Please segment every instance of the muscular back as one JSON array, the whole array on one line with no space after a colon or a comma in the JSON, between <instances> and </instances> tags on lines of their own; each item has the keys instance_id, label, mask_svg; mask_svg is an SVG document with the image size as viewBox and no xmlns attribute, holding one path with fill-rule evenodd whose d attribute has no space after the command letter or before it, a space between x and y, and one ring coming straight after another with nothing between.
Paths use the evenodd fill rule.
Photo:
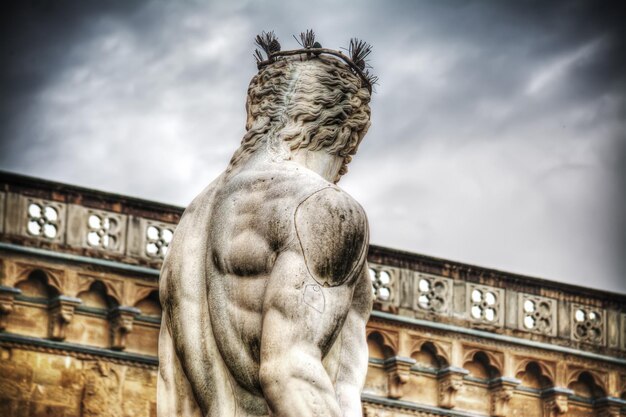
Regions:
<instances>
[{"instance_id":1,"label":"muscular back","mask_svg":"<svg viewBox=\"0 0 626 417\"><path fill-rule=\"evenodd\" d=\"M368 361L365 326L373 300L365 259L368 240L367 222L361 206L332 183L339 181L369 126L371 82L345 55L332 53L333 57L302 50L302 54L267 60L253 79L248 90L246 132L226 171L194 200L181 218L162 268L160 287L163 315L159 344L158 416L163 417L261 417L361 416L360 392L364 384Z\"/></svg>"},{"instance_id":2,"label":"muscular back","mask_svg":"<svg viewBox=\"0 0 626 417\"><path fill-rule=\"evenodd\" d=\"M294 279L300 280L303 288L300 301L311 304L312 308L332 310L334 306L321 305L310 288L307 294L306 285L329 287L339 286L356 277L357 270L363 266L367 240L367 225L365 216L360 206L344 192L307 169L290 163L255 165L255 169L245 170L224 181L214 193L212 220L209 227L209 243L207 255L207 280L211 323L215 333L220 335L216 340L219 349L236 381L245 389L254 394L261 394L259 375L264 295L278 256L286 252L293 253L302 260L303 271L294 271ZM334 340L334 333L323 342L322 351L327 354Z\"/></svg>"}]
</instances>

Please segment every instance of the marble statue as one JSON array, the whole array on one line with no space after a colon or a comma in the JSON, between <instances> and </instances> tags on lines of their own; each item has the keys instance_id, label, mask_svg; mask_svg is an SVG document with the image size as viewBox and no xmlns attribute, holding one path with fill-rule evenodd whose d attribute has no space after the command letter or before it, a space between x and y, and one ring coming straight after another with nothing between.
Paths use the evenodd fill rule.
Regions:
<instances>
[{"instance_id":1,"label":"marble statue","mask_svg":"<svg viewBox=\"0 0 626 417\"><path fill-rule=\"evenodd\" d=\"M372 306L372 290L366 262L368 243L368 223L362 207L337 185L370 124L371 77L366 70L358 42L351 42L352 59L340 52L325 49L302 34L303 50L282 51L273 34L264 34L259 43L269 56L265 61L257 51L259 72L250 83L247 100L247 132L225 171L192 202L183 214L161 270L160 291L163 314L159 343L158 417L188 416L216 417L247 416L361 416L360 394L365 380L368 358L365 327Z\"/></svg>"}]
</instances>

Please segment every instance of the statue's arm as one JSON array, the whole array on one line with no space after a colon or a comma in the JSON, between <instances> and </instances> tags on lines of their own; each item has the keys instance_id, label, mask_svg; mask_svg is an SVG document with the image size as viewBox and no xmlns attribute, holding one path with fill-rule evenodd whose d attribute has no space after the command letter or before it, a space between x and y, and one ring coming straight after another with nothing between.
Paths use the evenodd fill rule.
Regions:
<instances>
[{"instance_id":1,"label":"statue's arm","mask_svg":"<svg viewBox=\"0 0 626 417\"><path fill-rule=\"evenodd\" d=\"M293 416L303 417L318 416L340 417L342 415L331 380L322 364L323 349L338 335L349 311L352 289L347 285L332 287L322 287L310 278L302 255L294 251L288 251L281 254L276 261L265 295L263 311L263 326L261 344L260 382L272 416L284 417Z\"/></svg>"},{"instance_id":2,"label":"statue's arm","mask_svg":"<svg viewBox=\"0 0 626 417\"><path fill-rule=\"evenodd\" d=\"M372 296L371 283L366 262L363 267L355 287L352 304L341 333L340 338L339 368L336 383L336 394L344 417L362 417L362 410L360 396L365 382L368 366L369 355L366 337L366 324L372 309Z\"/></svg>"},{"instance_id":3,"label":"statue's arm","mask_svg":"<svg viewBox=\"0 0 626 417\"><path fill-rule=\"evenodd\" d=\"M280 253L275 263L265 292L261 344L260 380L264 394L273 416L340 416L344 415L331 378L324 367L322 360L341 333L345 323L350 325L354 336L363 339L359 325L364 326L363 314L352 315L353 298L364 262L367 242L367 221L361 208L347 194L332 188L326 188L311 195L298 206L294 219L297 238L289 249ZM361 370L352 375L344 374L345 386L361 384ZM353 360L367 361L359 345L360 358ZM345 390L356 394L357 402L360 394L359 390Z\"/></svg>"}]
</instances>

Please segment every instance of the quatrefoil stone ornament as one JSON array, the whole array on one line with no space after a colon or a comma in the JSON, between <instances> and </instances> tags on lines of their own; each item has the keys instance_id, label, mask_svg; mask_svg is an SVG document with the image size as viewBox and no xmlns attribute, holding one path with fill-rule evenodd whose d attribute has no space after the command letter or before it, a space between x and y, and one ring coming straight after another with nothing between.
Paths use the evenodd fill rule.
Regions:
<instances>
[{"instance_id":1,"label":"quatrefoil stone ornament","mask_svg":"<svg viewBox=\"0 0 626 417\"><path fill-rule=\"evenodd\" d=\"M108 250L118 250L121 242L121 230L122 230L119 219L113 214L109 215L105 212L91 212L87 218L87 230L86 241L88 246L99 249Z\"/></svg>"},{"instance_id":2,"label":"quatrefoil stone ornament","mask_svg":"<svg viewBox=\"0 0 626 417\"><path fill-rule=\"evenodd\" d=\"M167 252L168 247L173 237L173 232L171 229L163 227L158 227L154 225L151 225L146 228L146 245L145 249L148 256L156 258L164 258Z\"/></svg>"},{"instance_id":3,"label":"quatrefoil stone ornament","mask_svg":"<svg viewBox=\"0 0 626 417\"><path fill-rule=\"evenodd\" d=\"M28 206L28 215L27 230L30 235L41 237L48 239L54 239L58 234L58 227L59 215L58 210L49 205L34 203L30 203Z\"/></svg>"},{"instance_id":4,"label":"quatrefoil stone ornament","mask_svg":"<svg viewBox=\"0 0 626 417\"><path fill-rule=\"evenodd\" d=\"M448 309L451 297L451 285L448 279L440 277L423 274L419 274L417 278L417 287L416 296L417 298L415 307L421 310L437 313L445 313Z\"/></svg>"},{"instance_id":5,"label":"quatrefoil stone ornament","mask_svg":"<svg viewBox=\"0 0 626 417\"><path fill-rule=\"evenodd\" d=\"M504 292L502 289L483 285L469 284L467 288L468 294L467 303L470 320L479 323L491 325L503 325L503 309L502 304L504 297Z\"/></svg>"},{"instance_id":6,"label":"quatrefoil stone ornament","mask_svg":"<svg viewBox=\"0 0 626 417\"><path fill-rule=\"evenodd\" d=\"M553 336L556 330L556 301L552 299L544 297L527 294L520 294L518 299L519 307L518 317L520 330L544 335Z\"/></svg>"},{"instance_id":7,"label":"quatrefoil stone ornament","mask_svg":"<svg viewBox=\"0 0 626 417\"><path fill-rule=\"evenodd\" d=\"M574 340L596 344L604 344L605 333L604 328L605 326L604 311L589 306L577 305L572 305L572 337Z\"/></svg>"},{"instance_id":8,"label":"quatrefoil stone ornament","mask_svg":"<svg viewBox=\"0 0 626 417\"><path fill-rule=\"evenodd\" d=\"M391 286L391 276L387 271L370 268L369 271L370 277L372 284L373 295L376 300L385 302L391 300L392 293Z\"/></svg>"}]
</instances>

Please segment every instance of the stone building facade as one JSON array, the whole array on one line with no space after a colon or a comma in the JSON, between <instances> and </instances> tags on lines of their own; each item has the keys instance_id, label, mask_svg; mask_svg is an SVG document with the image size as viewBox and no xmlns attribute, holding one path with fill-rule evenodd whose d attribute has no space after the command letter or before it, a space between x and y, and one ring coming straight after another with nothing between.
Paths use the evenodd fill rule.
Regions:
<instances>
[{"instance_id":1,"label":"stone building facade","mask_svg":"<svg viewBox=\"0 0 626 417\"><path fill-rule=\"evenodd\" d=\"M365 417L417 416L499 417L626 416L626 296L582 288L380 247L372 246L369 253L375 308L367 328L370 353L369 370L363 396ZM176 207L2 172L0 176L0 416L124 416L143 417L156 416L157 343L161 312L158 297L159 266L183 209Z\"/></svg>"}]
</instances>

